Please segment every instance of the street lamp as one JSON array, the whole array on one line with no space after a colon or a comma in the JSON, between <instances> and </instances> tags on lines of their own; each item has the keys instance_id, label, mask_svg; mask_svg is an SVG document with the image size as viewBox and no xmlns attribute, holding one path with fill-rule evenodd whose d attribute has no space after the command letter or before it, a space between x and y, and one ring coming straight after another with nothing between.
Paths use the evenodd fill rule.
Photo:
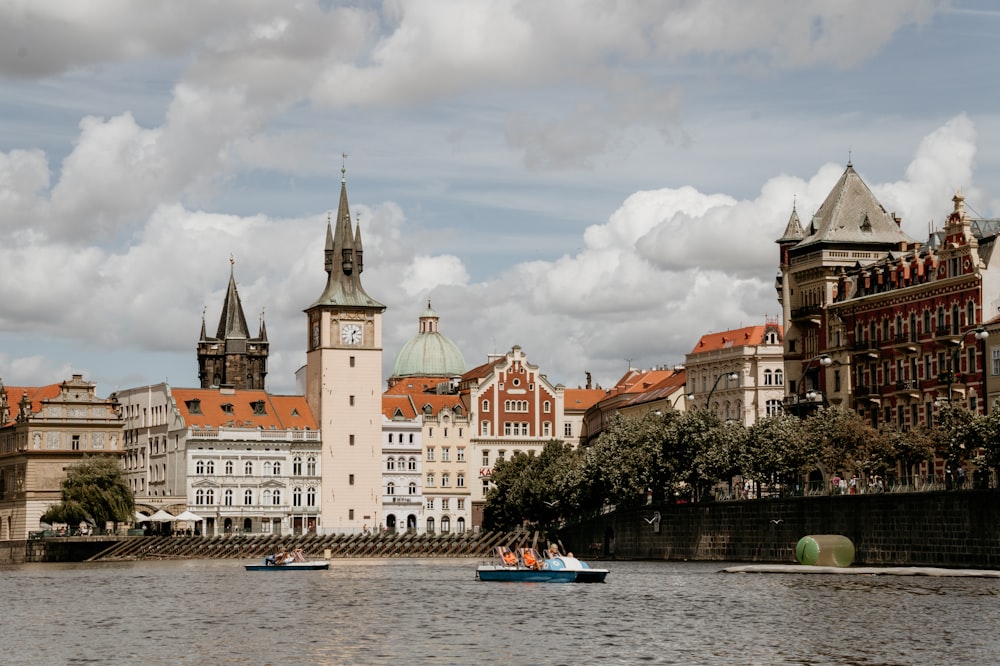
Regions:
<instances>
[{"instance_id":1,"label":"street lamp","mask_svg":"<svg viewBox=\"0 0 1000 666\"><path fill-rule=\"evenodd\" d=\"M824 353L815 356L809 359L804 366L796 386L796 406L798 415L801 416L801 396L807 397L811 401L820 394L817 388L810 389L809 391L803 392L803 382L807 373L814 362L825 368L829 367L833 364L833 360L828 354Z\"/></svg>"},{"instance_id":2,"label":"street lamp","mask_svg":"<svg viewBox=\"0 0 1000 666\"><path fill-rule=\"evenodd\" d=\"M733 371L728 373L724 373L717 376L709 393L706 402L706 409L709 409L711 404L711 398L717 387L721 379L725 376L730 381L734 381L738 379L739 376L737 372Z\"/></svg>"}]
</instances>

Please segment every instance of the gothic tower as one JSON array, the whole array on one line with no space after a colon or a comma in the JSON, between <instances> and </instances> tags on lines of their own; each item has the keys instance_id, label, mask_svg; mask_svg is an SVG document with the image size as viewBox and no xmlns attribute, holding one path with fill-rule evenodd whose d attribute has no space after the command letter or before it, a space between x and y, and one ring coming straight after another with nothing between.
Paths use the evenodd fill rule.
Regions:
<instances>
[{"instance_id":1,"label":"gothic tower","mask_svg":"<svg viewBox=\"0 0 1000 666\"><path fill-rule=\"evenodd\" d=\"M349 532L377 524L381 515L381 454L382 314L386 307L368 296L361 283L363 256L360 225L352 230L343 168L338 212L334 221L328 220L324 258L327 281L322 295L306 309L308 332L306 375L306 399L321 429L323 446L321 465L323 491L321 533Z\"/></svg>"},{"instance_id":2,"label":"gothic tower","mask_svg":"<svg viewBox=\"0 0 1000 666\"><path fill-rule=\"evenodd\" d=\"M230 258L231 270L228 287L215 338L207 337L204 315L197 349L200 381L201 388L226 385L238 389L264 390L269 348L263 317L261 317L259 333L255 339L250 337L246 320L237 289L233 273L234 260Z\"/></svg>"}]
</instances>

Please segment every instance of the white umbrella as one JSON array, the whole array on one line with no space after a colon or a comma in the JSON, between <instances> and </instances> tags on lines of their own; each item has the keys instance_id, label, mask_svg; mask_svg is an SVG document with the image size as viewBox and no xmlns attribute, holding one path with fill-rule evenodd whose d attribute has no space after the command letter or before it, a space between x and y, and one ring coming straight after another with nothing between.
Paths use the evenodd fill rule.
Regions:
<instances>
[{"instance_id":1,"label":"white umbrella","mask_svg":"<svg viewBox=\"0 0 1000 666\"><path fill-rule=\"evenodd\" d=\"M171 514L161 509L151 515L149 519L154 522L171 522L177 519Z\"/></svg>"},{"instance_id":2,"label":"white umbrella","mask_svg":"<svg viewBox=\"0 0 1000 666\"><path fill-rule=\"evenodd\" d=\"M173 519L179 521L196 522L200 522L204 519L193 512L186 510Z\"/></svg>"},{"instance_id":3,"label":"white umbrella","mask_svg":"<svg viewBox=\"0 0 1000 666\"><path fill-rule=\"evenodd\" d=\"M135 523L148 522L151 517L139 511L135 511Z\"/></svg>"}]
</instances>

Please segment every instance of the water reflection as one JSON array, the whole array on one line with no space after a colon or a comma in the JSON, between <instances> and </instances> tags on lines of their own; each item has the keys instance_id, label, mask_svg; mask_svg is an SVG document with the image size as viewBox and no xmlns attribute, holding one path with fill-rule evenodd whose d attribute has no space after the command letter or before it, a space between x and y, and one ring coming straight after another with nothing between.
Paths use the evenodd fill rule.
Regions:
<instances>
[{"instance_id":1,"label":"water reflection","mask_svg":"<svg viewBox=\"0 0 1000 666\"><path fill-rule=\"evenodd\" d=\"M927 664L989 661L1000 645L995 635L999 579L751 574L722 574L723 563L614 562L605 585L501 584L475 581L473 560L334 560L328 572L246 572L234 561L179 561L64 565L27 565L0 569L0 598L5 599L4 663L199 664L629 664Z\"/></svg>"}]
</instances>

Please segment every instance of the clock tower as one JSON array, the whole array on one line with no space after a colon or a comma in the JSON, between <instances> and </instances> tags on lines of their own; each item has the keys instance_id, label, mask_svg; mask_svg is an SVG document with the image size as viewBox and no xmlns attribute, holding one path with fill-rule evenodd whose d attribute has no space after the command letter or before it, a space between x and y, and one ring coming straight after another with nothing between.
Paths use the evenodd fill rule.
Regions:
<instances>
[{"instance_id":1,"label":"clock tower","mask_svg":"<svg viewBox=\"0 0 1000 666\"><path fill-rule=\"evenodd\" d=\"M343 168L338 212L334 221L328 220L324 259L327 282L322 295L305 310L308 328L306 375L306 399L321 429L322 445L321 468L323 494L321 504L320 533L360 532L364 525L377 526L381 515L381 427L382 341L381 318L386 306L369 297L361 283L363 256L360 225L352 229Z\"/></svg>"}]
</instances>

